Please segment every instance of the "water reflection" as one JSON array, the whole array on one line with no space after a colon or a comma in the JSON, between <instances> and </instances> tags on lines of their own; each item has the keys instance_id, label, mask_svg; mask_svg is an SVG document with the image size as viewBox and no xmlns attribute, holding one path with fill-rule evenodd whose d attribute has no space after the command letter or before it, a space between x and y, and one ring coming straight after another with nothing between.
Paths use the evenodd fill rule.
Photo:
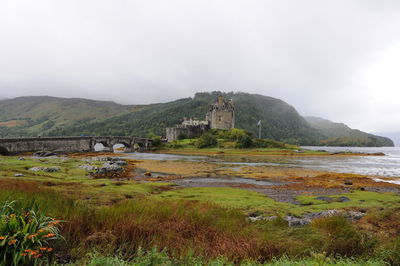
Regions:
<instances>
[{"instance_id":1,"label":"water reflection","mask_svg":"<svg viewBox=\"0 0 400 266\"><path fill-rule=\"evenodd\" d=\"M396 147L384 148L345 147L303 147L308 149L317 150L323 149L332 152L347 151L369 153L383 152L387 156L335 156L313 157L288 157L280 158L267 156L254 158L248 157L241 157L219 156L218 157L208 156L177 155L173 154L147 153L135 153L125 154L130 158L135 159L158 160L178 160L201 161L206 161L211 163L226 164L232 167L247 166L270 166L293 167L298 167L343 173L351 173L385 177L400 177L400 148Z\"/></svg>"}]
</instances>

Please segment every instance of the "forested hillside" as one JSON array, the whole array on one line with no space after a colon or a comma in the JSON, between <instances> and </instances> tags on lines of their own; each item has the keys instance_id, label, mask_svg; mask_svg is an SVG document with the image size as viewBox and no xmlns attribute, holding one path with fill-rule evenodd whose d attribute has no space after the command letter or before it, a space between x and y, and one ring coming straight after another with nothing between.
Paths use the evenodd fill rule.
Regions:
<instances>
[{"instance_id":1,"label":"forested hillside","mask_svg":"<svg viewBox=\"0 0 400 266\"><path fill-rule=\"evenodd\" d=\"M300 144L315 144L319 136L296 111L293 107L280 100L273 98L260 95L241 93L228 93L214 92L212 93L197 93L194 98L187 98L167 103L159 104L144 108L140 110L117 116L112 117L99 122L85 123L86 122L76 123L70 127L60 127L50 132L49 135L72 135L79 134L112 135L125 135L146 136L150 133L161 135L165 134L165 127L172 126L180 122L183 117L188 117L204 119L210 103L214 101L219 94L228 99L233 99L235 103L235 127L245 129L256 134L257 132L257 121L262 120L263 124L262 137Z\"/></svg>"},{"instance_id":2,"label":"forested hillside","mask_svg":"<svg viewBox=\"0 0 400 266\"><path fill-rule=\"evenodd\" d=\"M333 146L395 146L392 140L388 138L366 133L359 130L353 129L342 123L335 123L331 121L317 117L304 117L311 126L319 131L325 138L321 140L320 145Z\"/></svg>"},{"instance_id":3,"label":"forested hillside","mask_svg":"<svg viewBox=\"0 0 400 266\"><path fill-rule=\"evenodd\" d=\"M344 125L330 122L320 121L314 118L308 118L308 122L291 106L281 100L257 94L211 92L213 93L196 93L193 98L185 98L170 102L147 105L128 106L120 105L116 103L81 99L69 99L50 97L22 97L0 101L0 137L32 136L85 135L126 135L146 137L150 134L164 135L166 127L174 126L181 121L183 117L190 117L204 120L210 104L215 101L217 97L221 95L228 99L233 99L235 106L235 127L252 132L256 137L258 133L257 121L262 120L262 137L300 145L383 146L391 146L392 142L388 139L351 129Z\"/></svg>"}]
</instances>

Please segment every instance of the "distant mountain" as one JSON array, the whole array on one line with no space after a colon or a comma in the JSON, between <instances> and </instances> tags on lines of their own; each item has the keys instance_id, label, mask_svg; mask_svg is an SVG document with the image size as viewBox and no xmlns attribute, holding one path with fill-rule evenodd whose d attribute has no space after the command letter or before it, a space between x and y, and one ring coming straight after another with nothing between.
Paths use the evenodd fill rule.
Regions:
<instances>
[{"instance_id":1,"label":"distant mountain","mask_svg":"<svg viewBox=\"0 0 400 266\"><path fill-rule=\"evenodd\" d=\"M353 129L342 123L336 123L322 118L316 117L304 117L311 126L319 131L324 137L324 138L320 140L320 145L333 146L395 146L392 140L386 137L383 137L363 132L359 130Z\"/></svg>"},{"instance_id":2,"label":"distant mountain","mask_svg":"<svg viewBox=\"0 0 400 266\"><path fill-rule=\"evenodd\" d=\"M281 100L274 98L256 94L240 93L225 93L216 91L211 93L196 93L193 98L185 98L170 102L146 105L126 106L111 102L98 101L82 99L70 99L50 97L22 97L0 101L0 137L28 136L87 135L128 135L145 137L152 133L159 135L165 135L165 127L174 126L185 117L204 119L210 104L219 96L234 100L235 106L235 127L251 131L256 137L258 133L257 122L262 120L262 137L303 145L330 145L339 144L346 146L352 145L363 146L391 146L391 140L351 129L343 124L339 124L317 118L303 118L293 107Z\"/></svg>"}]
</instances>

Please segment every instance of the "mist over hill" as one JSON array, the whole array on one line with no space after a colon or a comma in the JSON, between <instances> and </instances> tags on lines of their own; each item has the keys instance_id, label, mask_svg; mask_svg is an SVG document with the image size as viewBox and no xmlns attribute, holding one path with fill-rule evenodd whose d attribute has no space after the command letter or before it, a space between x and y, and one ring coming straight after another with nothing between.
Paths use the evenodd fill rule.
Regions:
<instances>
[{"instance_id":1,"label":"mist over hill","mask_svg":"<svg viewBox=\"0 0 400 266\"><path fill-rule=\"evenodd\" d=\"M389 138L394 142L395 146L400 146L400 132L375 132L372 134L382 136Z\"/></svg>"},{"instance_id":2,"label":"mist over hill","mask_svg":"<svg viewBox=\"0 0 400 266\"><path fill-rule=\"evenodd\" d=\"M146 137L151 133L164 136L166 127L173 126L178 123L185 117L204 119L210 104L220 95L235 102L235 126L249 131L256 135L258 134L257 121L262 120L262 137L303 145L334 145L339 143L343 146L393 146L392 140L352 129L343 124L339 124L317 118L303 118L294 107L278 99L257 94L241 93L225 93L216 91L209 93L196 93L193 98L185 98L165 103L132 106L122 105L116 103L73 98L69 99L44 96L22 97L0 101L0 137L30 136L85 135L126 135Z\"/></svg>"},{"instance_id":3,"label":"mist over hill","mask_svg":"<svg viewBox=\"0 0 400 266\"><path fill-rule=\"evenodd\" d=\"M383 137L367 133L356 129L352 129L346 125L342 123L336 123L322 118L316 117L305 117L308 123L314 128L320 132L325 138L320 140L320 145L331 146L395 146L392 140L386 137Z\"/></svg>"}]
</instances>

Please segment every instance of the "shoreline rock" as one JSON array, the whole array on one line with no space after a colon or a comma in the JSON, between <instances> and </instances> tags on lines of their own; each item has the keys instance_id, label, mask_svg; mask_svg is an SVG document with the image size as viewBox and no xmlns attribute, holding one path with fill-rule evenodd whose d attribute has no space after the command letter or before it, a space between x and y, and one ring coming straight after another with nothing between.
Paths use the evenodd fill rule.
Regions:
<instances>
[{"instance_id":1,"label":"shoreline rock","mask_svg":"<svg viewBox=\"0 0 400 266\"><path fill-rule=\"evenodd\" d=\"M364 212L356 211L341 211L332 209L334 210L329 210L318 212L312 213L308 213L300 217L289 215L283 218L287 223L289 227L304 226L310 224L313 220L322 218L326 218L334 216L342 216L351 222L359 221L365 214ZM277 216L270 216L266 217L261 215L257 215L253 213L246 218L251 222L262 221L270 221L274 220L278 218Z\"/></svg>"}]
</instances>

